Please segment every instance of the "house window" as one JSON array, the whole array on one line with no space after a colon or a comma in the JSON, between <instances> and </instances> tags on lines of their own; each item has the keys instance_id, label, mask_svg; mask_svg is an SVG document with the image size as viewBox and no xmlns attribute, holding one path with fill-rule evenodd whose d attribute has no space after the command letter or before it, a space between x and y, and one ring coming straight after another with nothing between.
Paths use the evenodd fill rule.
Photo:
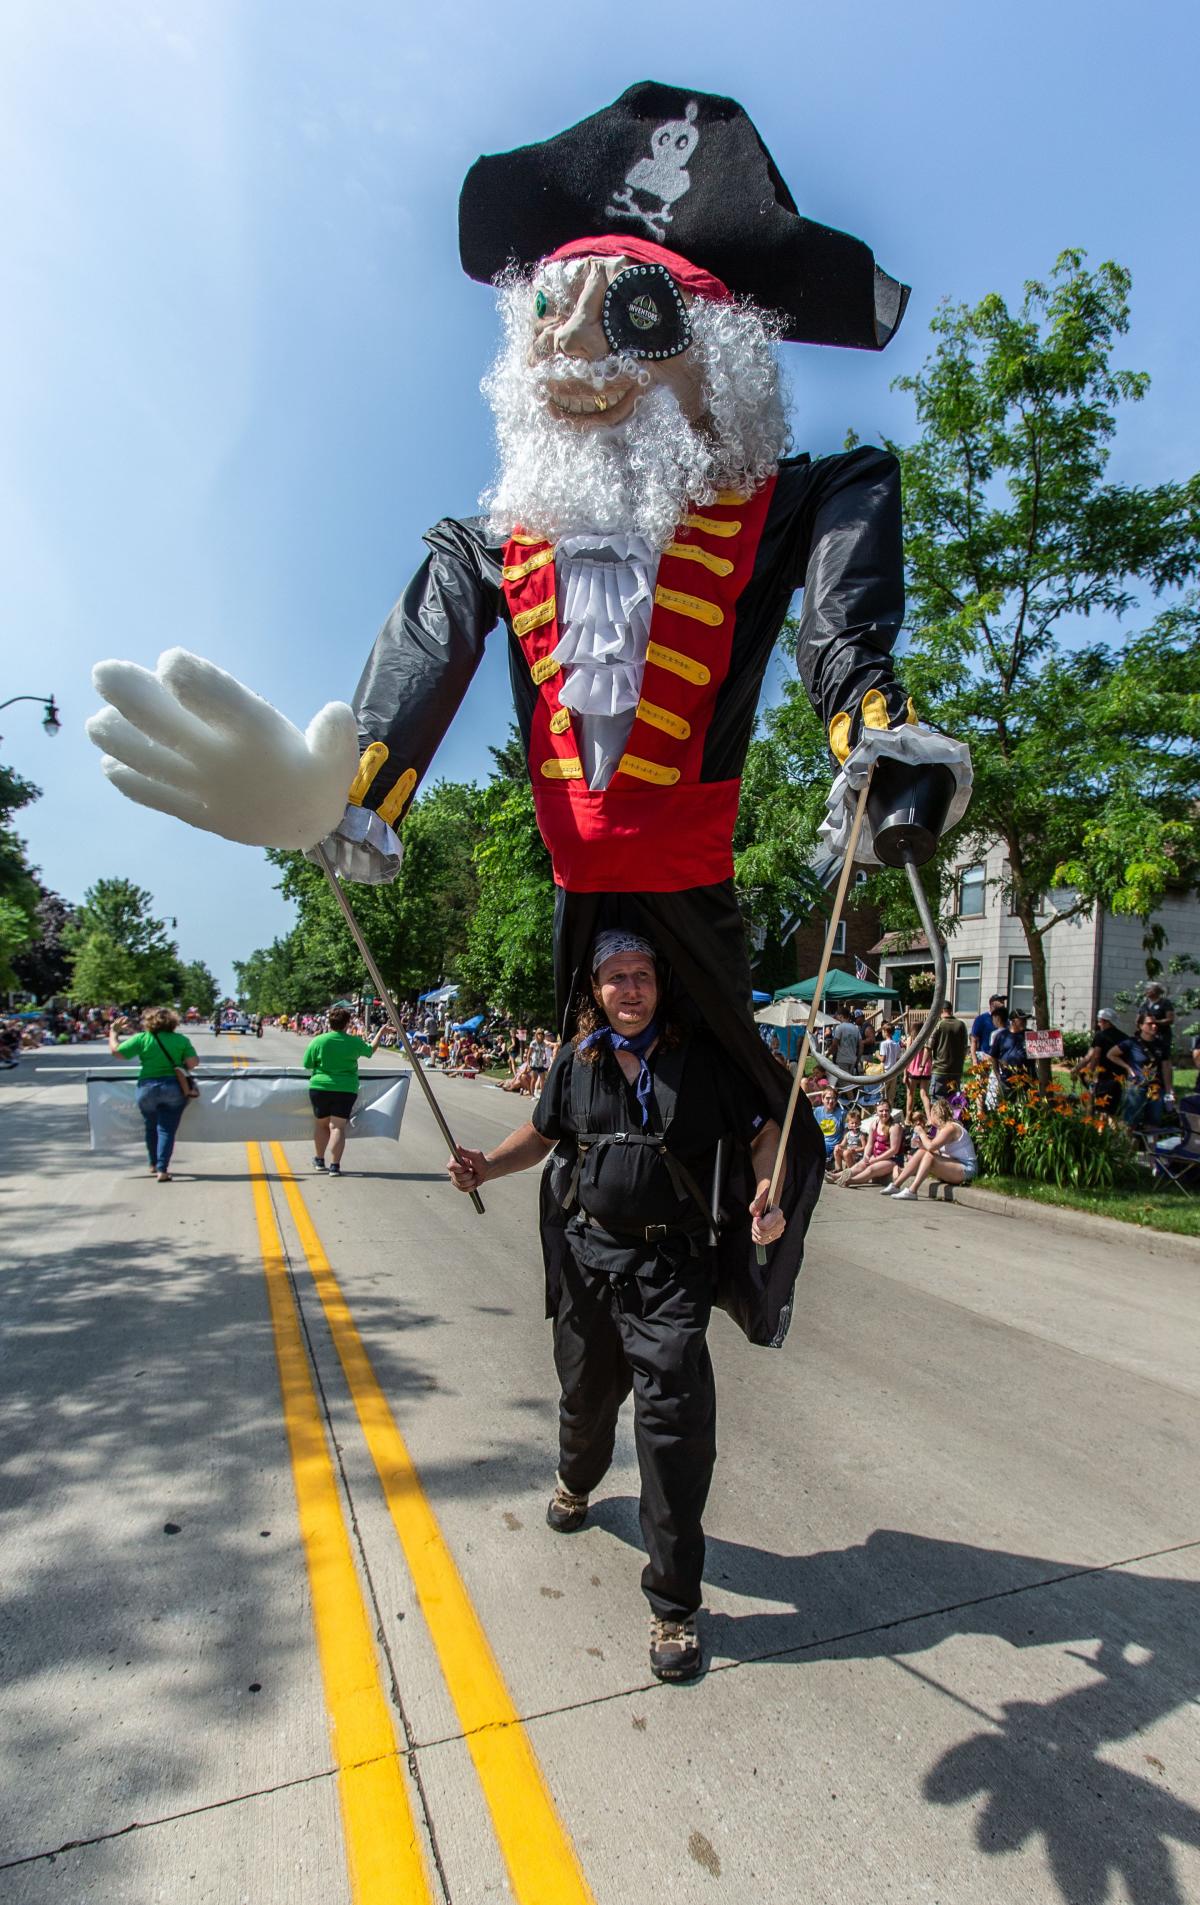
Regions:
<instances>
[{"instance_id":1,"label":"house window","mask_svg":"<svg viewBox=\"0 0 1200 1905\"><path fill-rule=\"evenodd\" d=\"M982 917L985 912L986 874L985 866L981 864L960 869L959 877L958 914L963 918Z\"/></svg>"},{"instance_id":2,"label":"house window","mask_svg":"<svg viewBox=\"0 0 1200 1905\"><path fill-rule=\"evenodd\" d=\"M1019 1009L1031 1017L1033 1010L1033 989L1032 960L1025 957L1013 957L1009 959L1008 974L1008 1006L1010 1013Z\"/></svg>"},{"instance_id":3,"label":"house window","mask_svg":"<svg viewBox=\"0 0 1200 1905\"><path fill-rule=\"evenodd\" d=\"M1044 914L1047 909L1045 895L1040 893L1033 897L1032 909L1035 916ZM1010 888L1008 900L1007 911L1009 917L1018 917L1014 894Z\"/></svg>"},{"instance_id":4,"label":"house window","mask_svg":"<svg viewBox=\"0 0 1200 1905\"><path fill-rule=\"evenodd\" d=\"M952 999L955 1012L960 1016L974 1016L980 1011L981 964L979 960L955 961L953 972L953 982Z\"/></svg>"},{"instance_id":5,"label":"house window","mask_svg":"<svg viewBox=\"0 0 1200 1905\"><path fill-rule=\"evenodd\" d=\"M837 927L832 951L834 955L844 955L846 950L846 923L843 919Z\"/></svg>"}]
</instances>

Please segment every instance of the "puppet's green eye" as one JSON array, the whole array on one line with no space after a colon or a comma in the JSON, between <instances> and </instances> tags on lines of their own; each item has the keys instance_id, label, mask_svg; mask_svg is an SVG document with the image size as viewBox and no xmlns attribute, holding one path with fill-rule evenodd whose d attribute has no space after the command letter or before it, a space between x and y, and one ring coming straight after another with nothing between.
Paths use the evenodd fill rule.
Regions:
<instances>
[{"instance_id":1,"label":"puppet's green eye","mask_svg":"<svg viewBox=\"0 0 1200 1905\"><path fill-rule=\"evenodd\" d=\"M548 309L548 301L545 292L539 288L535 295L534 306L536 315L538 319L544 318Z\"/></svg>"}]
</instances>

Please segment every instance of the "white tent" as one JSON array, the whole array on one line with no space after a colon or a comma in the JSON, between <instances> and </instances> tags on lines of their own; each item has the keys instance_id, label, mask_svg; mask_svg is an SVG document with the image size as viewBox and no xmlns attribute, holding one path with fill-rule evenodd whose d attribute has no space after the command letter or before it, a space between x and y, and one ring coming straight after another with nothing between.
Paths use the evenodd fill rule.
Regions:
<instances>
[{"instance_id":1,"label":"white tent","mask_svg":"<svg viewBox=\"0 0 1200 1905\"><path fill-rule=\"evenodd\" d=\"M754 1014L756 1023L780 1028L785 1027L802 1026L808 1023L811 1009L807 1003L794 999L784 998L771 1003ZM831 1015L818 1011L812 1021L818 1030L835 1022Z\"/></svg>"}]
</instances>

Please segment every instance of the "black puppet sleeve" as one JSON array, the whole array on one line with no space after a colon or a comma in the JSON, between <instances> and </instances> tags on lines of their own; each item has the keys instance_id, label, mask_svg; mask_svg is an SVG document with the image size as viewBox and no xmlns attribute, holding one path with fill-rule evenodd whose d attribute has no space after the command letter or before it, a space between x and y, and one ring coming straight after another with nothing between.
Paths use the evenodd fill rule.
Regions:
<instances>
[{"instance_id":1,"label":"black puppet sleeve","mask_svg":"<svg viewBox=\"0 0 1200 1905\"><path fill-rule=\"evenodd\" d=\"M500 595L500 549L486 540L477 522L445 519L425 534L429 552L379 632L354 696L361 758L353 796L394 827L399 824L475 674L483 653L485 639L498 619Z\"/></svg>"},{"instance_id":2,"label":"black puppet sleeve","mask_svg":"<svg viewBox=\"0 0 1200 1905\"><path fill-rule=\"evenodd\" d=\"M803 454L781 462L755 561L753 576L738 606L731 661L705 745L703 779L719 780L739 777L753 731L763 678L780 631L798 590L804 591L798 615L797 666L835 755L842 760L859 739L864 724L893 727L909 718L908 697L895 676L891 652L903 624L904 596L899 464L891 454L875 448L864 448L815 460Z\"/></svg>"},{"instance_id":3,"label":"black puppet sleeve","mask_svg":"<svg viewBox=\"0 0 1200 1905\"><path fill-rule=\"evenodd\" d=\"M892 453L867 447L813 461L792 480L793 508L791 525L792 585L803 589L796 654L798 671L824 727L834 756L842 761L861 737L863 727L891 728L913 718L908 696L894 674L892 651L905 617L900 468Z\"/></svg>"}]
</instances>

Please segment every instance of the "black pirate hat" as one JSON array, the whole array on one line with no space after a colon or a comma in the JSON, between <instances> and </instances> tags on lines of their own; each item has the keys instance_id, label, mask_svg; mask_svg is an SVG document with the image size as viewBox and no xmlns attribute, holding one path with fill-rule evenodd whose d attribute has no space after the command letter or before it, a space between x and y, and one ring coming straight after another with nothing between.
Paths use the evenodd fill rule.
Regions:
<instances>
[{"instance_id":1,"label":"black pirate hat","mask_svg":"<svg viewBox=\"0 0 1200 1905\"><path fill-rule=\"evenodd\" d=\"M646 81L629 88L615 103L547 141L476 160L460 196L460 253L467 275L489 283L513 262L528 268L563 244L586 236L635 236L667 247L781 317L788 340L881 350L897 330L909 290L879 269L864 242L800 216L787 186L745 110L731 99Z\"/></svg>"}]
</instances>

